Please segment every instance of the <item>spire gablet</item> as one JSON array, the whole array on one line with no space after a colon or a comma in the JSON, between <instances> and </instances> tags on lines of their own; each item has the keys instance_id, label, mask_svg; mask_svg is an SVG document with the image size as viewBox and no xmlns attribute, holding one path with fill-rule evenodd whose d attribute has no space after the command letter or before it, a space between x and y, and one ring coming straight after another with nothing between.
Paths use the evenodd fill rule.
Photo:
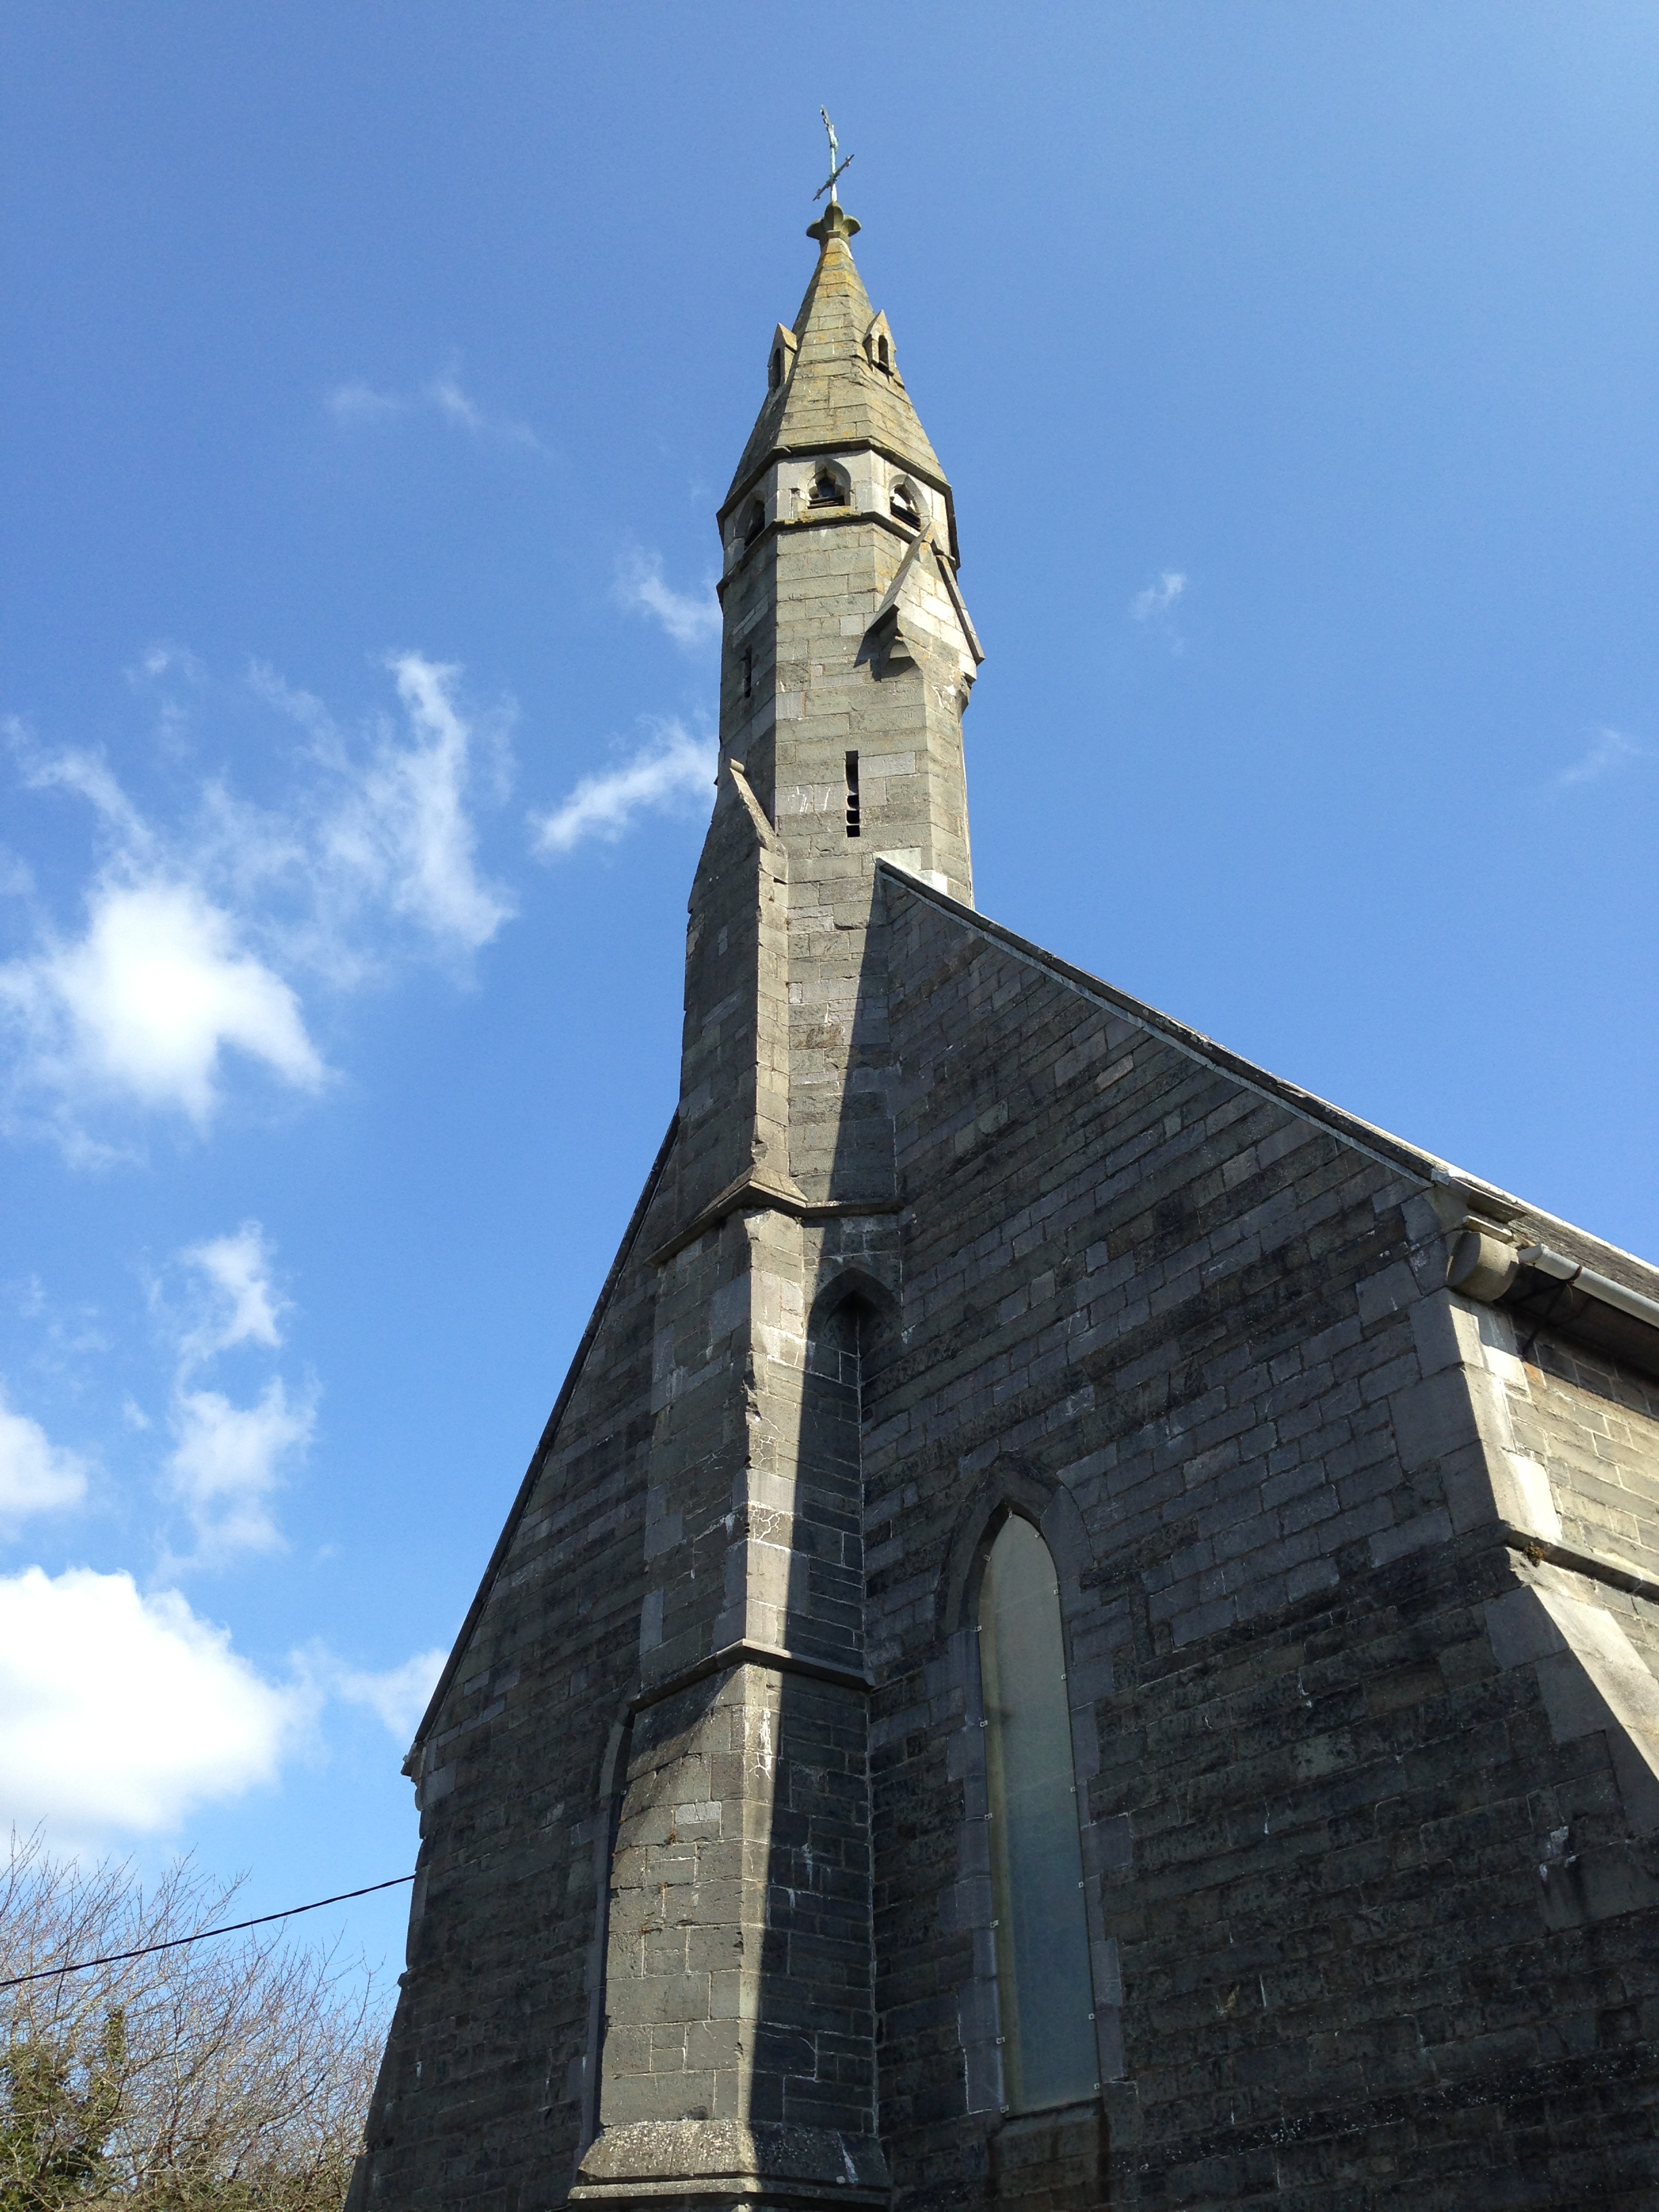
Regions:
<instances>
[{"instance_id":1,"label":"spire gablet","mask_svg":"<svg viewBox=\"0 0 1659 2212\"><path fill-rule=\"evenodd\" d=\"M806 231L819 245L819 258L790 333L781 331L771 356L774 380L744 452L721 512L721 521L773 459L781 454L801 455L873 447L919 473L950 499L948 483L898 373L884 317L877 316L854 260L849 241L861 226L833 198Z\"/></svg>"}]
</instances>

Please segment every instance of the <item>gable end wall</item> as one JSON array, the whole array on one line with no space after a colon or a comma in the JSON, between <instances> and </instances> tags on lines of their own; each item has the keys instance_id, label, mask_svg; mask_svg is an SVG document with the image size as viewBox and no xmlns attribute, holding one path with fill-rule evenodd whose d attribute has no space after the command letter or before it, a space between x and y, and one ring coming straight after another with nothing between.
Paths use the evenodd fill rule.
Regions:
<instances>
[{"instance_id":1,"label":"gable end wall","mask_svg":"<svg viewBox=\"0 0 1659 2212\"><path fill-rule=\"evenodd\" d=\"M972 1644L950 1562L1000 1495L1038 1516L1055 1550L1066 1618L1113 2203L1429 2206L1650 2202L1659 2173L1650 2128L1612 2117L1651 2107L1659 1893L1632 1875L1616 1899L1564 1904L1564 1861L1632 1850L1633 1814L1603 1725L1571 1727L1549 1703L1548 1656L1494 1640L1492 1612L1557 1571L1510 1540L1479 1395L1444 1354L1452 1335L1443 1226L1416 1177L1022 958L936 900L889 885L899 1165L905 1202L904 1334L869 1377L866 1461L878 1959L885 2034L881 2121L902 2205L1006 2191ZM1071 1563L1048 1500L1062 1500L1085 1534ZM1100 2202L1084 2181L1050 2202ZM1533 1410L1561 1417L1555 1383Z\"/></svg>"}]
</instances>

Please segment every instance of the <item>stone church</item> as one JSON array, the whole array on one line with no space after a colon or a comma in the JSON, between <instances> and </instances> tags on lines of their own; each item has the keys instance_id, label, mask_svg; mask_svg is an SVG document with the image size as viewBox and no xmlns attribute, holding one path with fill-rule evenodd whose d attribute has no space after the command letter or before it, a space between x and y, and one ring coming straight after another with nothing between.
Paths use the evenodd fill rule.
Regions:
<instances>
[{"instance_id":1,"label":"stone church","mask_svg":"<svg viewBox=\"0 0 1659 2212\"><path fill-rule=\"evenodd\" d=\"M720 768L710 827L690 894L679 1103L410 1755L422 1830L402 1989L351 2197L353 2212L730 2211L858 2207L1649 2208L1659 2203L1659 1273L1281 1080L979 914L973 900L961 721L982 653L960 588L955 505L831 196L803 306L766 349L766 394L724 505Z\"/></svg>"}]
</instances>

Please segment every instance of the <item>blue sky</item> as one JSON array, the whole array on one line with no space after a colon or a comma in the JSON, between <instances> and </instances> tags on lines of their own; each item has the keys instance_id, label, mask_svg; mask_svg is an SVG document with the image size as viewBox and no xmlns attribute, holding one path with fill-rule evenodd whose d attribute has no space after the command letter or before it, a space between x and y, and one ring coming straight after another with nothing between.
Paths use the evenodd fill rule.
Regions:
<instances>
[{"instance_id":1,"label":"blue sky","mask_svg":"<svg viewBox=\"0 0 1659 2212\"><path fill-rule=\"evenodd\" d=\"M1659 16L1643 6L1228 4L804 7L12 3L0 27L5 586L0 613L0 1814L72 1847L198 1855L263 1910L404 1869L415 1826L398 1761L429 1675L467 1603L674 1103L684 902L706 811L716 659L714 513L763 393L769 334L805 289L824 101L841 131L860 267L957 495L966 594L988 653L967 724L978 897L986 911L1284 1074L1635 1250L1659 1252L1652 1106L1659 690L1653 592L1659 519ZM397 1893L331 1920L376 1959L399 1947Z\"/></svg>"}]
</instances>

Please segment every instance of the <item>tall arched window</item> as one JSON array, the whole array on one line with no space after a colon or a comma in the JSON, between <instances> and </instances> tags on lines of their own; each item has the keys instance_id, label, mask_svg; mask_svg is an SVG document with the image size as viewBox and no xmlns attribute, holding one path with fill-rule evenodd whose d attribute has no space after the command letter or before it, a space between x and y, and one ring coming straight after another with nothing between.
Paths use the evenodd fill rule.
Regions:
<instances>
[{"instance_id":1,"label":"tall arched window","mask_svg":"<svg viewBox=\"0 0 1659 2212\"><path fill-rule=\"evenodd\" d=\"M1012 2111L1036 2110L1090 2098L1098 2087L1098 2068L1061 1620L1054 1561L1042 1537L1028 1520L1012 1515L993 1542L980 1587L979 1622L1000 2017L1006 2101Z\"/></svg>"}]
</instances>

